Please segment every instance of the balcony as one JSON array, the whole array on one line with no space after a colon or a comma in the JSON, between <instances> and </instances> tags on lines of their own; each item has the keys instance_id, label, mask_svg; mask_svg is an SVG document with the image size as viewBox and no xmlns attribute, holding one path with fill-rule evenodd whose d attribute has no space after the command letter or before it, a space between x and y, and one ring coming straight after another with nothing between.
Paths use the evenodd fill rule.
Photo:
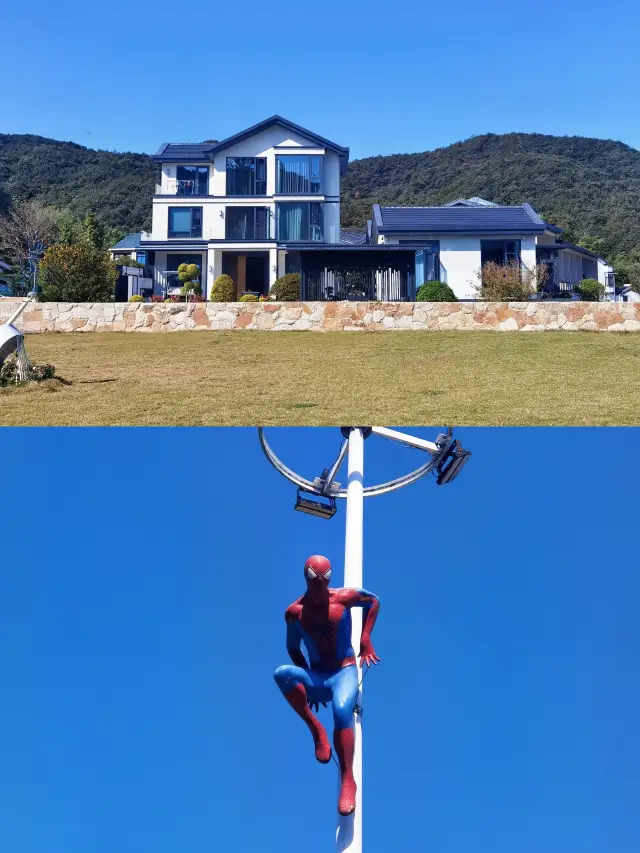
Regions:
<instances>
[{"instance_id":1,"label":"balcony","mask_svg":"<svg viewBox=\"0 0 640 853\"><path fill-rule=\"evenodd\" d=\"M164 184L155 184L155 195L166 195L188 197L202 197L208 195L208 180L187 179L183 180L169 179Z\"/></svg>"}]
</instances>

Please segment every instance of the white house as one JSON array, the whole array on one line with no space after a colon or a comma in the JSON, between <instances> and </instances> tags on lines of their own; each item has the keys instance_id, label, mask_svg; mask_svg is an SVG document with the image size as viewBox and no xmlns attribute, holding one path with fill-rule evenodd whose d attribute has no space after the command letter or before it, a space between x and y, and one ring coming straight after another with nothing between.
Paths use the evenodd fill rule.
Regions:
<instances>
[{"instance_id":1,"label":"white house","mask_svg":"<svg viewBox=\"0 0 640 853\"><path fill-rule=\"evenodd\" d=\"M436 207L383 207L374 204L369 233L370 242L381 245L422 245L417 251L416 280L438 280L448 283L459 299L474 299L481 269L487 261L502 263L517 261L530 269L542 263L548 267L548 277L545 288L549 290L570 290L585 278L598 279L610 294L614 294L613 270L604 260L588 250L561 240L562 229L544 221L528 204L516 206L501 206L475 197L469 200L459 199L447 205Z\"/></svg>"},{"instance_id":2,"label":"white house","mask_svg":"<svg viewBox=\"0 0 640 853\"><path fill-rule=\"evenodd\" d=\"M276 115L221 142L194 144L164 144L153 158L161 166L161 179L153 196L152 233L141 235L136 249L153 273L155 292L161 293L176 283L178 266L183 263L196 263L201 269L203 290L209 292L214 279L222 273L230 274L237 286L238 294L249 291L263 294L285 270L284 254L278 247L284 242L315 242L332 245L340 241L340 175L346 171L349 153L347 149Z\"/></svg>"},{"instance_id":3,"label":"white house","mask_svg":"<svg viewBox=\"0 0 640 853\"><path fill-rule=\"evenodd\" d=\"M303 299L362 299L413 300L418 286L429 279L447 281L459 299L473 299L479 270L488 259L504 263L515 259L530 268L537 263L547 263L550 273L548 288L569 290L586 276L600 279L613 291L611 268L593 253L561 241L561 229L544 221L529 205L505 207L480 199L460 199L440 207L374 207L366 234L340 230L340 177L347 169L350 150L276 115L225 140L193 144L165 143L154 157L162 172L153 197L152 232L129 236L112 248L112 253L132 255L145 266L145 277L139 278L154 294L165 295L178 285L177 270L181 263L194 263L200 268L202 289L207 295L215 278L224 272L233 278L239 296L246 292L266 294L276 278L287 272L301 272Z\"/></svg>"}]
</instances>

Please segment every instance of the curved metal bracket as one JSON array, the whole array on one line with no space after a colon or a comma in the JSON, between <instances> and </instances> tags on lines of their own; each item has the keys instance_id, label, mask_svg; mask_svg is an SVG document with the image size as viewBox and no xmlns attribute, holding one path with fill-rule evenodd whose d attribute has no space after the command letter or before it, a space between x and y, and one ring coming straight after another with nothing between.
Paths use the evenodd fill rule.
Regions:
<instances>
[{"instance_id":1,"label":"curved metal bracket","mask_svg":"<svg viewBox=\"0 0 640 853\"><path fill-rule=\"evenodd\" d=\"M437 468L449 450L453 441L453 429L448 428L447 432L439 436L436 442L437 449L426 463L408 474L377 485L364 487L363 491L364 497L376 496L396 490L414 482ZM343 499L347 497L347 489L336 486L323 490L322 486L305 478L288 468L277 456L271 448L266 439L263 427L258 427L259 438L261 446L268 460L277 471L298 487L307 492L322 496L330 496Z\"/></svg>"}]
</instances>

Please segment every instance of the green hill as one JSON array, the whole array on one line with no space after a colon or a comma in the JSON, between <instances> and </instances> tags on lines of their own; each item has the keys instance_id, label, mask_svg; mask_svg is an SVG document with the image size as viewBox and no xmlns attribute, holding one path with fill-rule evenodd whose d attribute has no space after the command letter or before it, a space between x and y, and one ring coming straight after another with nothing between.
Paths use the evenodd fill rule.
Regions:
<instances>
[{"instance_id":1,"label":"green hill","mask_svg":"<svg viewBox=\"0 0 640 853\"><path fill-rule=\"evenodd\" d=\"M379 156L353 161L343 181L343 226L364 226L373 202L392 204L440 204L458 197L479 196L503 204L529 202L546 218L567 229L568 239L585 240L610 256L640 248L640 152L620 142L576 137L558 137L535 134L487 134L425 153ZM90 150L80 145L29 135L0 134L0 205L12 199L35 198L83 217L90 208L109 225L131 232L150 227L151 199L159 169L147 155Z\"/></svg>"},{"instance_id":2,"label":"green hill","mask_svg":"<svg viewBox=\"0 0 640 853\"><path fill-rule=\"evenodd\" d=\"M151 197L160 172L149 156L142 154L96 151L74 143L62 142L33 135L0 134L0 205L3 193L14 200L37 199L50 206L68 210L81 218L91 209L107 224L128 232L141 230L151 225Z\"/></svg>"},{"instance_id":3,"label":"green hill","mask_svg":"<svg viewBox=\"0 0 640 853\"><path fill-rule=\"evenodd\" d=\"M478 196L502 204L530 203L544 217L566 229L568 239L601 238L601 250L613 255L640 247L640 152L620 142L576 137L559 137L535 134L487 134L429 152L372 157L353 162L343 181L343 225L359 226L365 222L372 202L402 205L444 203L460 197Z\"/></svg>"}]
</instances>

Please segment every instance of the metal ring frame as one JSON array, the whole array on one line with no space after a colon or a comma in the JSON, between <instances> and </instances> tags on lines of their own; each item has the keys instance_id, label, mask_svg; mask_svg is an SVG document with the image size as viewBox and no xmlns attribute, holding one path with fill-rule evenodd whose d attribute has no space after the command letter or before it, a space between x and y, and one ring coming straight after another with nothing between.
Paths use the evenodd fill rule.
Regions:
<instances>
[{"instance_id":1,"label":"metal ring frame","mask_svg":"<svg viewBox=\"0 0 640 853\"><path fill-rule=\"evenodd\" d=\"M408 474L377 485L364 487L363 492L364 497L376 496L393 491L410 484L424 476L436 468L446 453L451 443L452 430L450 427L446 432L447 439L439 450L433 454L428 462ZM347 488L331 488L328 492L324 492L317 484L302 477L286 466L277 456L271 448L266 439L263 427L258 427L259 440L264 453L274 468L287 479L303 490L324 497L347 498Z\"/></svg>"}]
</instances>

